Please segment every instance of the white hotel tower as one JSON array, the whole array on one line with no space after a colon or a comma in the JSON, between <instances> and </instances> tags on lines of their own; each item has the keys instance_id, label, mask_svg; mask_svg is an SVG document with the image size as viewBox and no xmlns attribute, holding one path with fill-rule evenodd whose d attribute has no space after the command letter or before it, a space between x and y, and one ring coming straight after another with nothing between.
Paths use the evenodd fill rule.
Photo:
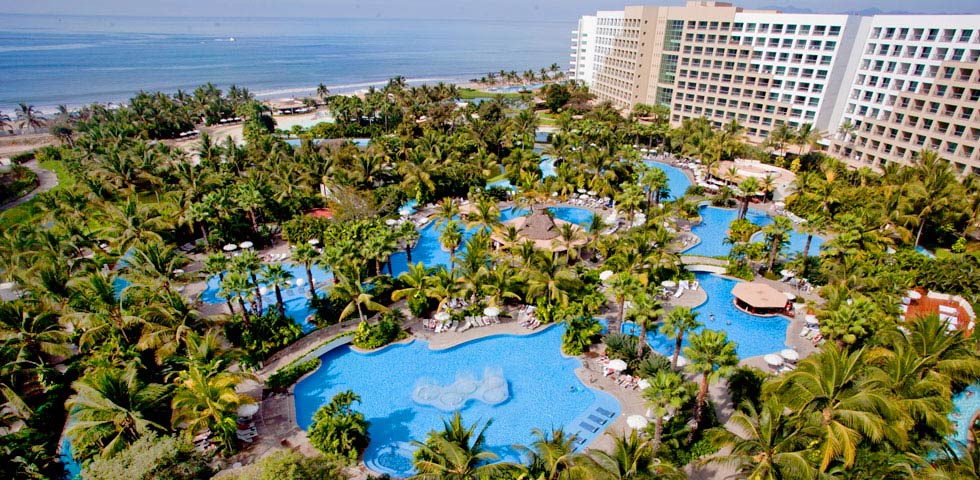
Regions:
<instances>
[{"instance_id":1,"label":"white hotel tower","mask_svg":"<svg viewBox=\"0 0 980 480\"><path fill-rule=\"evenodd\" d=\"M773 11L752 11L715 1L690 1L684 6L629 6L621 11L601 11L581 18L572 39L571 77L587 84L598 97L628 111L636 102L669 106L672 123L678 124L685 118L706 117L717 126L736 120L744 126L749 141L762 142L776 126L785 123L795 127L808 122L829 134L830 152L856 165L879 167L888 162L910 163L921 148L935 149L961 173L980 173L980 15L893 15L865 17L851 15L789 14ZM848 135L838 134L843 124Z\"/></svg>"}]
</instances>

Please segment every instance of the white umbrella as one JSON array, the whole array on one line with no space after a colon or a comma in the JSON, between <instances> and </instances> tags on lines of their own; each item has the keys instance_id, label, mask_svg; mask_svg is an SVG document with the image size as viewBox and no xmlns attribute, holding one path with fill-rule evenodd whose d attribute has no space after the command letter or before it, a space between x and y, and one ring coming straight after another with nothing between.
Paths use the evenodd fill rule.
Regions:
<instances>
[{"instance_id":1,"label":"white umbrella","mask_svg":"<svg viewBox=\"0 0 980 480\"><path fill-rule=\"evenodd\" d=\"M922 298L922 294L915 290L908 290L906 296L911 299L917 300Z\"/></svg>"},{"instance_id":2,"label":"white umbrella","mask_svg":"<svg viewBox=\"0 0 980 480\"><path fill-rule=\"evenodd\" d=\"M593 196L597 195L597 192L593 190L591 190L587 192L588 195Z\"/></svg>"},{"instance_id":3,"label":"white umbrella","mask_svg":"<svg viewBox=\"0 0 980 480\"><path fill-rule=\"evenodd\" d=\"M237 412L240 417L250 417L256 414L259 410L259 406L256 404L247 404L239 407Z\"/></svg>"},{"instance_id":4,"label":"white umbrella","mask_svg":"<svg viewBox=\"0 0 980 480\"><path fill-rule=\"evenodd\" d=\"M600 280L604 282L606 281L614 275L614 272L613 272L609 270L603 270L599 275Z\"/></svg>"},{"instance_id":5,"label":"white umbrella","mask_svg":"<svg viewBox=\"0 0 980 480\"><path fill-rule=\"evenodd\" d=\"M818 320L816 316L814 315L806 315L805 320L807 324L814 324L812 325L818 324Z\"/></svg>"},{"instance_id":6,"label":"white umbrella","mask_svg":"<svg viewBox=\"0 0 980 480\"><path fill-rule=\"evenodd\" d=\"M581 194L583 194L587 192L588 191L584 188L578 188L576 191Z\"/></svg>"},{"instance_id":7,"label":"white umbrella","mask_svg":"<svg viewBox=\"0 0 980 480\"><path fill-rule=\"evenodd\" d=\"M627 418L627 423L630 428L636 429L640 429L645 428L648 424L648 420L644 416L640 415L632 415Z\"/></svg>"},{"instance_id":8,"label":"white umbrella","mask_svg":"<svg viewBox=\"0 0 980 480\"><path fill-rule=\"evenodd\" d=\"M783 358L776 354L768 354L764 356L764 360L768 365L773 366L780 366L783 362Z\"/></svg>"},{"instance_id":9,"label":"white umbrella","mask_svg":"<svg viewBox=\"0 0 980 480\"><path fill-rule=\"evenodd\" d=\"M264 286L261 286L259 290L261 295L266 295L269 291L268 287Z\"/></svg>"},{"instance_id":10,"label":"white umbrella","mask_svg":"<svg viewBox=\"0 0 980 480\"><path fill-rule=\"evenodd\" d=\"M679 367L686 366L689 362L686 358L682 356L678 356L677 361L677 366Z\"/></svg>"},{"instance_id":11,"label":"white umbrella","mask_svg":"<svg viewBox=\"0 0 980 480\"><path fill-rule=\"evenodd\" d=\"M239 244L239 247L243 249L249 249L253 247L253 242L249 241L246 241Z\"/></svg>"},{"instance_id":12,"label":"white umbrella","mask_svg":"<svg viewBox=\"0 0 980 480\"><path fill-rule=\"evenodd\" d=\"M490 307L486 307L483 311L484 315L487 316L492 317L496 317L498 316L500 312L499 308L491 306Z\"/></svg>"},{"instance_id":13,"label":"white umbrella","mask_svg":"<svg viewBox=\"0 0 980 480\"><path fill-rule=\"evenodd\" d=\"M787 299L791 301L796 299L796 295L790 292L784 292L785 295Z\"/></svg>"},{"instance_id":14,"label":"white umbrella","mask_svg":"<svg viewBox=\"0 0 980 480\"><path fill-rule=\"evenodd\" d=\"M787 277L793 277L795 274L796 273L792 271L787 269L784 269L780 272L782 276Z\"/></svg>"},{"instance_id":15,"label":"white umbrella","mask_svg":"<svg viewBox=\"0 0 980 480\"><path fill-rule=\"evenodd\" d=\"M552 192L551 195L551 197L556 197L558 196L558 192Z\"/></svg>"},{"instance_id":16,"label":"white umbrella","mask_svg":"<svg viewBox=\"0 0 980 480\"><path fill-rule=\"evenodd\" d=\"M386 225L391 226L395 225L398 222L394 219L389 219L385 221Z\"/></svg>"},{"instance_id":17,"label":"white umbrella","mask_svg":"<svg viewBox=\"0 0 980 480\"><path fill-rule=\"evenodd\" d=\"M608 363L607 368L614 371L621 372L627 368L626 362L620 359L613 359Z\"/></svg>"},{"instance_id":18,"label":"white umbrella","mask_svg":"<svg viewBox=\"0 0 980 480\"><path fill-rule=\"evenodd\" d=\"M448 320L451 318L451 314L447 312L440 312L435 314L433 318L436 320L440 321L440 322Z\"/></svg>"},{"instance_id":19,"label":"white umbrella","mask_svg":"<svg viewBox=\"0 0 980 480\"><path fill-rule=\"evenodd\" d=\"M223 251L229 252L234 251L238 249L238 246L235 244L228 244L223 247Z\"/></svg>"},{"instance_id":20,"label":"white umbrella","mask_svg":"<svg viewBox=\"0 0 980 480\"><path fill-rule=\"evenodd\" d=\"M309 245L317 245L320 243L318 239L310 239L308 242Z\"/></svg>"},{"instance_id":21,"label":"white umbrella","mask_svg":"<svg viewBox=\"0 0 980 480\"><path fill-rule=\"evenodd\" d=\"M637 382L637 386L642 390L650 387L650 382L646 379L641 379Z\"/></svg>"},{"instance_id":22,"label":"white umbrella","mask_svg":"<svg viewBox=\"0 0 980 480\"><path fill-rule=\"evenodd\" d=\"M676 282L670 280L666 280L662 282L661 281L661 286L665 288L673 288L677 286Z\"/></svg>"},{"instance_id":23,"label":"white umbrella","mask_svg":"<svg viewBox=\"0 0 980 480\"><path fill-rule=\"evenodd\" d=\"M786 206L784 202L780 201L779 202L775 202L775 206L779 208L783 208Z\"/></svg>"},{"instance_id":24,"label":"white umbrella","mask_svg":"<svg viewBox=\"0 0 980 480\"><path fill-rule=\"evenodd\" d=\"M785 360L793 362L799 360L799 356L798 352L792 349L786 349L781 350L780 354Z\"/></svg>"},{"instance_id":25,"label":"white umbrella","mask_svg":"<svg viewBox=\"0 0 980 480\"><path fill-rule=\"evenodd\" d=\"M305 285L306 281L306 280L302 278L299 278L295 280L295 285L298 287Z\"/></svg>"}]
</instances>

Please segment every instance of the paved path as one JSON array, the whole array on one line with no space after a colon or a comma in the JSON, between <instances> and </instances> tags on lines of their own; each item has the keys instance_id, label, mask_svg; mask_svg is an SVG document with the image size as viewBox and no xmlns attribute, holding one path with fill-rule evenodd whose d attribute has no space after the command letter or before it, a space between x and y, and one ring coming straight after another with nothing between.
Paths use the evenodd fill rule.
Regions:
<instances>
[{"instance_id":1,"label":"paved path","mask_svg":"<svg viewBox=\"0 0 980 480\"><path fill-rule=\"evenodd\" d=\"M0 212L4 211L22 204L32 199L38 194L52 189L58 185L58 179L55 173L40 166L37 160L30 160L22 165L36 173L39 181L39 186L26 195L0 206Z\"/></svg>"}]
</instances>

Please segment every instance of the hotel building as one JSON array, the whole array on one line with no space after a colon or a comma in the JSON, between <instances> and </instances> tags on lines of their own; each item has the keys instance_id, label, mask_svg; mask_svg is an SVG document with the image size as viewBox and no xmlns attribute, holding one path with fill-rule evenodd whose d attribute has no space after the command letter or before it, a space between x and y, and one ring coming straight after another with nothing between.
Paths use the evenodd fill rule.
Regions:
<instances>
[{"instance_id":1,"label":"hotel building","mask_svg":"<svg viewBox=\"0 0 980 480\"><path fill-rule=\"evenodd\" d=\"M808 122L823 131L836 134L844 123L856 127L851 135L831 135L830 151L854 164L879 166L890 161L909 163L917 150L932 147L957 165L958 171L966 173L979 166L977 99L972 93L980 90L977 33L980 28L980 15L894 16L863 17L850 15L796 14L747 10L722 2L690 1L684 6L629 6L623 10L582 17L573 37L572 77L589 85L594 95L628 111L636 102L669 106L673 125L687 118L707 117L716 127L735 120L744 126L748 141L762 142L776 126L785 123L794 128Z\"/></svg>"}]
</instances>

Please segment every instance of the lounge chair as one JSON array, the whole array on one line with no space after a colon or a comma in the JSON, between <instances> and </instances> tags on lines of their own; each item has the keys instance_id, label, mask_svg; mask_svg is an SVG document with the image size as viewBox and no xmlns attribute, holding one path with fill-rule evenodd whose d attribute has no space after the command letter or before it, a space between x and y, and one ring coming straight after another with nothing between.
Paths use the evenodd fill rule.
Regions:
<instances>
[{"instance_id":1,"label":"lounge chair","mask_svg":"<svg viewBox=\"0 0 980 480\"><path fill-rule=\"evenodd\" d=\"M674 298L678 298L683 294L684 290L683 288L679 286L673 296Z\"/></svg>"},{"instance_id":2,"label":"lounge chair","mask_svg":"<svg viewBox=\"0 0 980 480\"><path fill-rule=\"evenodd\" d=\"M596 433L599 429L599 428L591 424L584 422L580 422L580 426L584 429L591 432L592 433Z\"/></svg>"},{"instance_id":3,"label":"lounge chair","mask_svg":"<svg viewBox=\"0 0 980 480\"><path fill-rule=\"evenodd\" d=\"M589 414L588 419L593 422L600 425L604 425L607 421L607 419L604 419L599 417L595 415L590 415Z\"/></svg>"},{"instance_id":4,"label":"lounge chair","mask_svg":"<svg viewBox=\"0 0 980 480\"><path fill-rule=\"evenodd\" d=\"M612 418L615 414L616 413L607 410L600 407L597 407L595 411L601 415L603 415L609 418Z\"/></svg>"}]
</instances>

